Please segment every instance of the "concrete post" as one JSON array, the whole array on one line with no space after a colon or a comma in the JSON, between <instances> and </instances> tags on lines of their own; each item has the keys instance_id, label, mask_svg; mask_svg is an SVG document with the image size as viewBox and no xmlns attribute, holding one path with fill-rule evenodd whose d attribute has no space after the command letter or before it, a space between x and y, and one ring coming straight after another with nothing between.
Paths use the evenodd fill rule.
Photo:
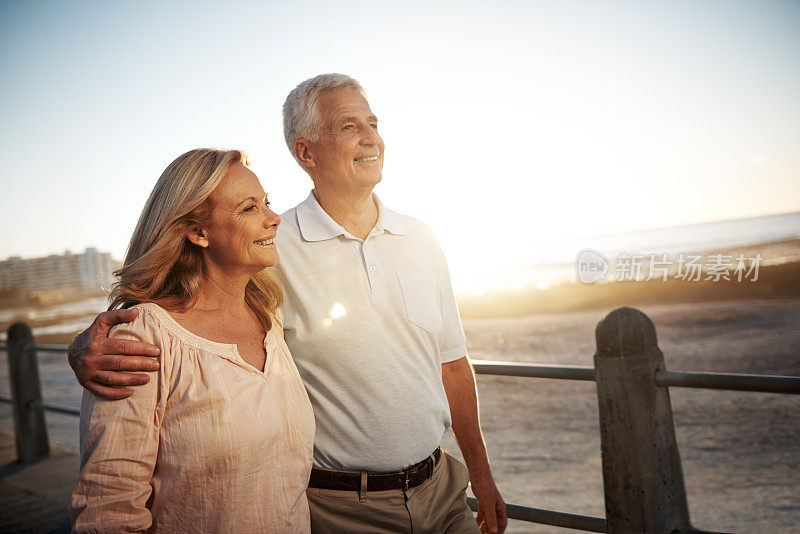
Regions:
<instances>
[{"instance_id":1,"label":"concrete post","mask_svg":"<svg viewBox=\"0 0 800 534\"><path fill-rule=\"evenodd\" d=\"M675 433L668 389L657 386L654 377L656 370L664 369L664 357L657 345L654 325L646 315L635 309L622 307L611 312L598 323L596 330L597 351L594 356L600 421L603 476L608 533L668 533L691 530L685 487Z\"/></svg>"},{"instance_id":2,"label":"concrete post","mask_svg":"<svg viewBox=\"0 0 800 534\"><path fill-rule=\"evenodd\" d=\"M9 375L12 392L16 440L19 463L30 463L41 457L49 456L49 446L43 410L29 406L33 402L42 402L37 360L32 331L27 324L18 322L11 325L8 331L8 353Z\"/></svg>"}]
</instances>

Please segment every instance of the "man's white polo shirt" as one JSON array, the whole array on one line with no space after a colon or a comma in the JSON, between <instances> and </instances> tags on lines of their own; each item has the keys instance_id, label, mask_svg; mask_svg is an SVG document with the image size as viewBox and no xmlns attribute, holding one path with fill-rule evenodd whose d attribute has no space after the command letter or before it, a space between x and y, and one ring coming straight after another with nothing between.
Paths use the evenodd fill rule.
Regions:
<instances>
[{"instance_id":1,"label":"man's white polo shirt","mask_svg":"<svg viewBox=\"0 0 800 534\"><path fill-rule=\"evenodd\" d=\"M441 364L466 356L466 344L444 256L431 230L422 222L386 209L375 196L379 212L378 222L364 241L353 236L326 214L312 194L301 204L283 214L276 241L280 259L276 273L286 296L281 311L285 337L313 404L316 421L314 463L323 468L393 472L423 460L437 447L451 423L449 408L441 377Z\"/></svg>"}]
</instances>

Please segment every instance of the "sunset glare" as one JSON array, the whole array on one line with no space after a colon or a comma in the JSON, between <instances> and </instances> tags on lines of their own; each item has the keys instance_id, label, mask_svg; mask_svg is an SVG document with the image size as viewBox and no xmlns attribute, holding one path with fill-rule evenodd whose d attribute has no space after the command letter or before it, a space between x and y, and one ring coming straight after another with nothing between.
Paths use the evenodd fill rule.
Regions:
<instances>
[{"instance_id":1,"label":"sunset glare","mask_svg":"<svg viewBox=\"0 0 800 534\"><path fill-rule=\"evenodd\" d=\"M311 183L286 150L281 131L281 105L287 93L301 80L325 72L346 72L363 83L387 147L383 183L375 190L387 206L429 222L441 241L457 284L481 288L470 280L492 273L514 285L514 270L530 264L562 259L575 253L570 240L585 236L800 210L800 4L788 2L641 3L637 2L454 2L387 4L258 3L36 2L0 3L0 117L4 125L0 147L5 164L0 201L0 223L4 229L0 257L44 255L94 246L121 259L143 203L163 168L183 151L200 146L244 148L279 213L305 199Z\"/></svg>"}]
</instances>

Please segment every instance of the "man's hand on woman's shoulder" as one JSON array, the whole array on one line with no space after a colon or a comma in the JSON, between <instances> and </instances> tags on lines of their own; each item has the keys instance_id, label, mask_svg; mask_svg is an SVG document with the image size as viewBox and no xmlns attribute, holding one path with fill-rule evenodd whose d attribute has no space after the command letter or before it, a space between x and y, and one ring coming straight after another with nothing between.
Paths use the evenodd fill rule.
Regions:
<instances>
[{"instance_id":1,"label":"man's hand on woman's shoulder","mask_svg":"<svg viewBox=\"0 0 800 534\"><path fill-rule=\"evenodd\" d=\"M118 309L104 312L97 316L91 326L76 337L68 348L67 355L68 361L81 385L99 397L110 400L124 399L132 395L134 391L124 386L137 386L145 384L150 380L147 374L133 374L129 371L150 372L158 370L159 364L155 358L161 353L158 348L151 344L133 340L109 338L109 331L115 325L132 321L138 316L138 309Z\"/></svg>"}]
</instances>

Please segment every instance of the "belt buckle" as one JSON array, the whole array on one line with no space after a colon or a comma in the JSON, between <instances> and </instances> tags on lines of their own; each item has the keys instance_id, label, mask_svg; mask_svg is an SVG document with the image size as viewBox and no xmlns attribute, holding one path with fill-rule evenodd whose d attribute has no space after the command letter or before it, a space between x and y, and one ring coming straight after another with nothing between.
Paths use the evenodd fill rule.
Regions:
<instances>
[{"instance_id":1,"label":"belt buckle","mask_svg":"<svg viewBox=\"0 0 800 534\"><path fill-rule=\"evenodd\" d=\"M404 491L408 491L409 489L409 471L408 469L404 469L403 474L404 472Z\"/></svg>"}]
</instances>

